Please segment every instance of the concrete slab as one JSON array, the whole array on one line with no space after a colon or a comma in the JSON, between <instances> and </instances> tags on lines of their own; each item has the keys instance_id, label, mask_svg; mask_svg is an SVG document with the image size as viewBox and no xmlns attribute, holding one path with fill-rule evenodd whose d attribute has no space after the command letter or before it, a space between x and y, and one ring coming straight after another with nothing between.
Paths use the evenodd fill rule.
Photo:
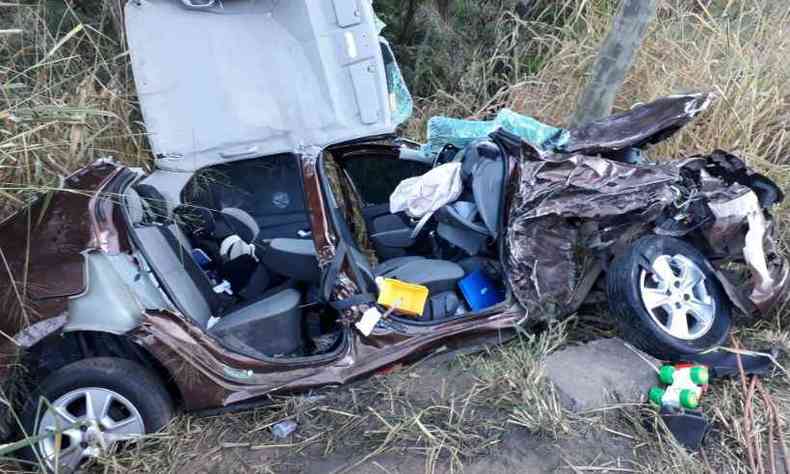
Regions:
<instances>
[{"instance_id":1,"label":"concrete slab","mask_svg":"<svg viewBox=\"0 0 790 474\"><path fill-rule=\"evenodd\" d=\"M577 412L604 407L613 403L637 403L645 400L650 387L658 384L657 373L646 360L655 366L659 365L658 361L643 353L631 349L619 338L597 340L583 345L569 347L550 355L545 362L546 377L556 388L564 407L572 411Z\"/></svg>"}]
</instances>

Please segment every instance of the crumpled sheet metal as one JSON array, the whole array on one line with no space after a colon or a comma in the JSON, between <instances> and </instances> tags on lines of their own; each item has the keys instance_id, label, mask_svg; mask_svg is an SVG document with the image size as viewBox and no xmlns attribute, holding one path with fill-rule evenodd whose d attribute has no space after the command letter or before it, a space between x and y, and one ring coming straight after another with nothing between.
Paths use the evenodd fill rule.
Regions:
<instances>
[{"instance_id":1,"label":"crumpled sheet metal","mask_svg":"<svg viewBox=\"0 0 790 474\"><path fill-rule=\"evenodd\" d=\"M770 308L778 297L785 292L790 284L790 265L777 251L775 245L775 233L773 223L767 219L759 203L757 195L750 189L737 183L728 187L726 193L711 193L708 199L708 206L715 218L714 224L705 230L705 237L714 248L734 252L734 257L742 257L751 272L751 281L749 287L742 293L748 293L748 299L759 311L765 311ZM742 249L739 253L734 247Z\"/></svg>"},{"instance_id":2,"label":"crumpled sheet metal","mask_svg":"<svg viewBox=\"0 0 790 474\"><path fill-rule=\"evenodd\" d=\"M608 217L628 215L637 216L656 206L665 207L674 201L676 194L670 186L680 180L678 169L672 165L635 165L617 162L603 158L580 155L559 156L542 154L533 148L527 147L520 165L520 181L516 199L510 210L510 217L506 240L506 262L511 286L517 298L531 316L540 319L553 319L564 315L573 310L571 302L577 300L576 291L595 258L591 248L585 244L586 238L581 226L577 225L581 218L594 224ZM634 217L635 225L641 225L638 218Z\"/></svg>"},{"instance_id":3,"label":"crumpled sheet metal","mask_svg":"<svg viewBox=\"0 0 790 474\"><path fill-rule=\"evenodd\" d=\"M548 215L596 219L607 216L623 214L644 209L646 203L668 203L674 200L675 194L667 185L679 181L678 168L663 165L641 166L617 162L603 158L580 155L568 155L560 161L544 161L534 154L535 159L523 161L521 166L520 205L512 210L522 218L533 218Z\"/></svg>"},{"instance_id":4,"label":"crumpled sheet metal","mask_svg":"<svg viewBox=\"0 0 790 474\"><path fill-rule=\"evenodd\" d=\"M698 115L708 109L715 98L712 93L696 93L698 94L677 95L660 98L647 104L638 104L627 111L569 130L566 142L559 147L559 151L566 153L578 153L590 155L622 150L660 142L672 135L686 125Z\"/></svg>"},{"instance_id":5,"label":"crumpled sheet metal","mask_svg":"<svg viewBox=\"0 0 790 474\"><path fill-rule=\"evenodd\" d=\"M582 281L600 255L598 251L608 248L615 254L625 243L616 238L632 241L653 230L656 218L665 210L676 212L679 196L689 195L690 187L703 194L714 218L704 227L703 234L716 254L734 260L743 259L751 272L751 283L739 286L727 280L723 272L717 272L735 305L748 314L769 309L790 285L787 260L776 252L772 224L759 204L757 197L748 187L735 183L730 184L702 172L694 184L681 172L692 160L666 162L659 164L629 164L594 156L548 154L526 145L519 165L520 176L515 198L511 206L505 247L508 279L515 295L533 321L548 320L567 315L577 309L573 303L580 301L579 291L589 291ZM599 238L613 221L618 231L609 242Z\"/></svg>"}]
</instances>

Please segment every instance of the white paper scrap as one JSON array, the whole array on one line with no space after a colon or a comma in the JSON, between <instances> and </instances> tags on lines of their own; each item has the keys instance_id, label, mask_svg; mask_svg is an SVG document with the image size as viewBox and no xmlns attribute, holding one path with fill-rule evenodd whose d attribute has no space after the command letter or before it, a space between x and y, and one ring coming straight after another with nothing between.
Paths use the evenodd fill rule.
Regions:
<instances>
[{"instance_id":1,"label":"white paper scrap","mask_svg":"<svg viewBox=\"0 0 790 474\"><path fill-rule=\"evenodd\" d=\"M365 336L369 336L372 332L377 323L381 320L383 316L381 312L375 307L371 307L366 311L364 312L362 317L359 321L355 323L356 328Z\"/></svg>"}]
</instances>

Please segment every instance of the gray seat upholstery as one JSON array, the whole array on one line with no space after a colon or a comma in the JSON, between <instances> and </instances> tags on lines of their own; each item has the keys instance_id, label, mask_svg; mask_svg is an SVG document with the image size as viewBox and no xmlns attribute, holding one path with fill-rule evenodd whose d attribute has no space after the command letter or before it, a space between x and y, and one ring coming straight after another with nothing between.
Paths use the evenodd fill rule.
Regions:
<instances>
[{"instance_id":1,"label":"gray seat upholstery","mask_svg":"<svg viewBox=\"0 0 790 474\"><path fill-rule=\"evenodd\" d=\"M353 196L357 192L352 189L345 193L342 183L347 182L348 188L352 186L344 176L331 154L324 155L325 172L336 175L334 179L327 179L327 185L332 192L329 197L332 219L343 242L347 245L352 262L364 275L368 281L359 283L368 287L364 291L375 292L373 280L378 276L394 278L410 283L426 285L432 294L448 290L454 290L457 282L464 276L463 268L451 262L440 260L433 260L418 256L398 257L379 263L375 263L376 258L372 258L364 250L370 247L364 243L369 236L360 202L356 199L344 199L345 195ZM356 232L352 232L347 211L360 216L360 220L354 222Z\"/></svg>"},{"instance_id":2,"label":"gray seat upholstery","mask_svg":"<svg viewBox=\"0 0 790 474\"><path fill-rule=\"evenodd\" d=\"M374 272L377 276L386 274L396 269L401 266L411 262L427 260L423 257L415 256L406 256L404 257L399 257L387 260L377 265Z\"/></svg>"},{"instance_id":3,"label":"gray seat upholstery","mask_svg":"<svg viewBox=\"0 0 790 474\"><path fill-rule=\"evenodd\" d=\"M390 261L383 263L373 269L374 275L422 285L428 287L431 294L454 290L457 284L465 275L463 268L453 262L416 257L403 257L395 260L400 260L387 265Z\"/></svg>"},{"instance_id":4,"label":"gray seat upholstery","mask_svg":"<svg viewBox=\"0 0 790 474\"><path fill-rule=\"evenodd\" d=\"M230 227L238 235L246 242L249 243L256 241L260 233L260 227L252 216L242 209L230 207L226 207L221 210L221 213Z\"/></svg>"},{"instance_id":5,"label":"gray seat upholstery","mask_svg":"<svg viewBox=\"0 0 790 474\"><path fill-rule=\"evenodd\" d=\"M254 357L264 353L269 355L293 353L302 347L300 293L292 289L286 289L239 307L229 306L213 289L207 277L192 258L188 240L174 223L167 226L153 225L136 228L136 235L146 253L147 259L176 305L187 316L197 325L222 341L230 348ZM209 327L212 317L220 318L217 323Z\"/></svg>"},{"instance_id":6,"label":"gray seat upholstery","mask_svg":"<svg viewBox=\"0 0 790 474\"><path fill-rule=\"evenodd\" d=\"M436 215L440 223L437 230L439 236L472 256L479 254L489 237L496 237L499 231L501 207L506 163L497 145L487 139L481 139L467 146L462 154L458 155L462 161L465 189L461 196L456 202L443 207Z\"/></svg>"},{"instance_id":7,"label":"gray seat upholstery","mask_svg":"<svg viewBox=\"0 0 790 474\"><path fill-rule=\"evenodd\" d=\"M216 336L233 348L241 352L248 352L250 347L256 350L264 348L267 354L286 354L293 353L301 347L301 318L299 305L301 298L300 293L293 289L285 289L263 299L254 302L234 311L220 319L208 332Z\"/></svg>"},{"instance_id":8,"label":"gray seat upholstery","mask_svg":"<svg viewBox=\"0 0 790 474\"><path fill-rule=\"evenodd\" d=\"M448 261L427 259L419 256L408 256L395 258L384 262L371 269L367 267L363 268L371 278L380 277L391 278L428 287L432 294L455 289L457 282L464 277L464 270L458 265ZM312 240L288 239L274 239L265 254L263 260L267 267L271 268L276 272L301 281L318 281L320 277L315 247ZM356 261L364 264L368 261L360 253Z\"/></svg>"},{"instance_id":9,"label":"gray seat upholstery","mask_svg":"<svg viewBox=\"0 0 790 474\"><path fill-rule=\"evenodd\" d=\"M316 283L320 282L320 274L316 250L313 241L309 239L276 238L272 240L266 249L262 258L263 263L275 273L300 281Z\"/></svg>"},{"instance_id":10,"label":"gray seat upholstery","mask_svg":"<svg viewBox=\"0 0 790 474\"><path fill-rule=\"evenodd\" d=\"M191 257L188 247L183 246L187 239L178 237L182 234L176 225L172 224L168 226L154 225L136 227L135 234L143 249L147 261L155 272L158 278L177 307L197 325L205 329L210 318L220 313L220 303L213 291L208 280Z\"/></svg>"}]
</instances>

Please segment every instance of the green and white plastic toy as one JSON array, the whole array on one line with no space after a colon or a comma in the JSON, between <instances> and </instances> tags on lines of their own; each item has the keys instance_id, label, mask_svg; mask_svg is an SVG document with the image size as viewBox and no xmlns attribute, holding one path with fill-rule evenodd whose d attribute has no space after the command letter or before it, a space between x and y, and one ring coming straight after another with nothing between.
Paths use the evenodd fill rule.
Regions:
<instances>
[{"instance_id":1,"label":"green and white plastic toy","mask_svg":"<svg viewBox=\"0 0 790 474\"><path fill-rule=\"evenodd\" d=\"M677 409L686 409L693 410L699 407L700 400L707 387L709 380L709 369L704 366L688 364L677 364L673 365L663 365L659 371L659 380L667 387L652 387L649 392L649 400L660 407L665 407Z\"/></svg>"}]
</instances>

